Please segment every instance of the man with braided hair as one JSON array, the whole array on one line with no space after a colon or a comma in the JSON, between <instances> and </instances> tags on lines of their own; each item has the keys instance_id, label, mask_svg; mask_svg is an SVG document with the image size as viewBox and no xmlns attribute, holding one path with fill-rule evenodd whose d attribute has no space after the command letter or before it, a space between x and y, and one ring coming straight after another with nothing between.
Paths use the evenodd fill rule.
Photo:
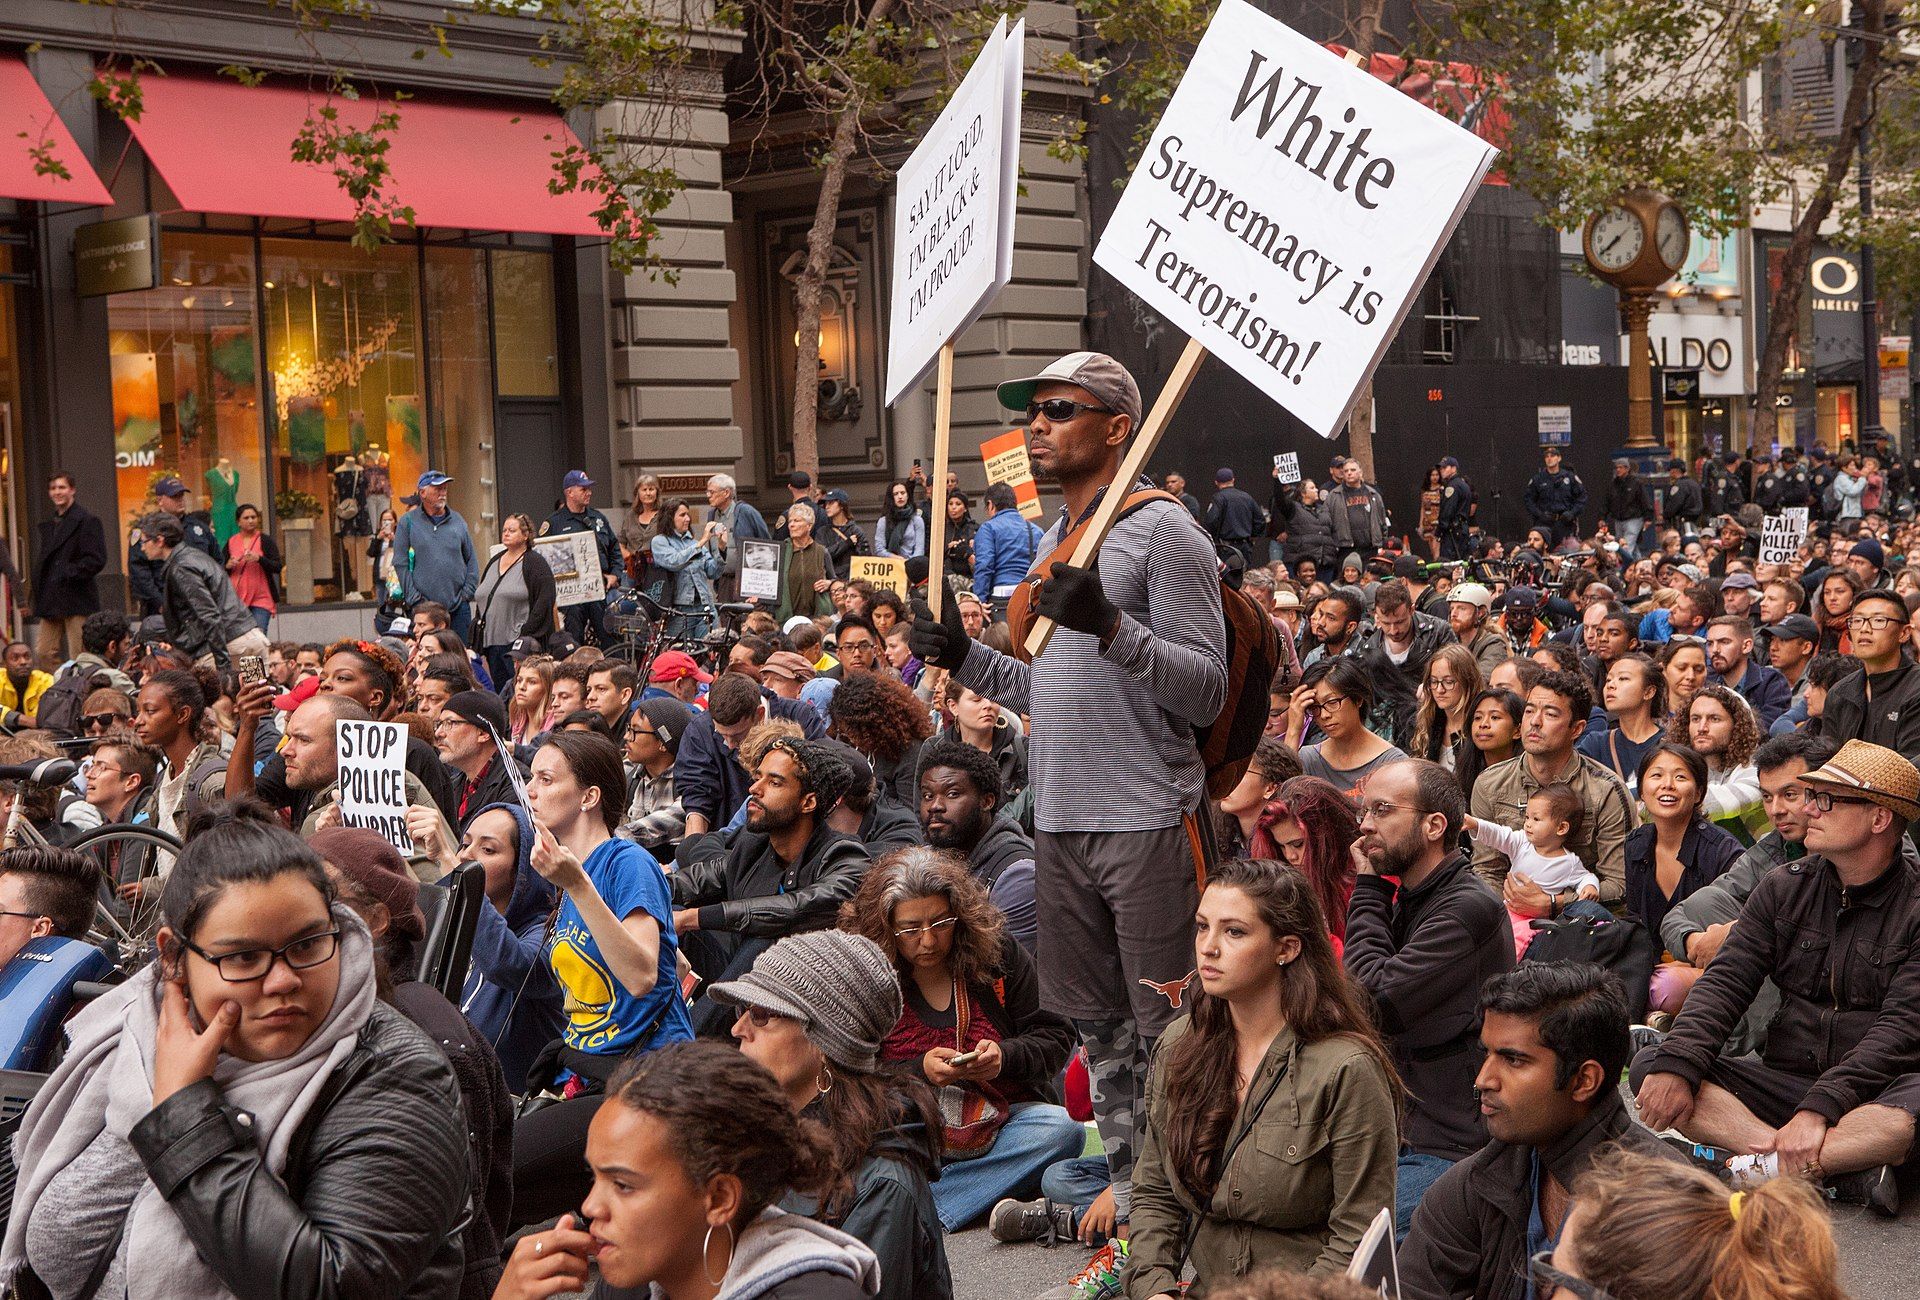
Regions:
<instances>
[{"instance_id":1,"label":"man with braided hair","mask_svg":"<svg viewBox=\"0 0 1920 1300\"><path fill-rule=\"evenodd\" d=\"M675 932L691 965L708 983L733 978L749 970L760 952L785 935L832 927L842 904L852 897L871 861L864 844L829 827L824 813L845 791L849 778L844 764L822 743L782 734L769 741L755 766L744 826L736 831L689 836L681 847L671 882ZM693 1009L696 1033L724 1033L734 1013L702 1001Z\"/></svg>"}]
</instances>

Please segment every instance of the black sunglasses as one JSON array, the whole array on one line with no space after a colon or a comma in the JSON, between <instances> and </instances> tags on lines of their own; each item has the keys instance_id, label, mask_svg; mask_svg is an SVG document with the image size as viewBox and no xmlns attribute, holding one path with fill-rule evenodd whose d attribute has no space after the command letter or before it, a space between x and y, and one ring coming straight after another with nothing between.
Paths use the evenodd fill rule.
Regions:
<instances>
[{"instance_id":1,"label":"black sunglasses","mask_svg":"<svg viewBox=\"0 0 1920 1300\"><path fill-rule=\"evenodd\" d=\"M82 721L85 727L103 727L112 725L121 716L110 712L105 713L91 714L83 714Z\"/></svg>"},{"instance_id":2,"label":"black sunglasses","mask_svg":"<svg viewBox=\"0 0 1920 1300\"><path fill-rule=\"evenodd\" d=\"M1558 1270L1551 1263L1552 1251L1543 1251L1531 1256L1529 1263L1531 1278L1536 1287L1547 1288L1545 1294L1551 1294L1551 1288L1565 1289L1581 1300L1613 1300L1612 1296L1602 1288Z\"/></svg>"},{"instance_id":3,"label":"black sunglasses","mask_svg":"<svg viewBox=\"0 0 1920 1300\"><path fill-rule=\"evenodd\" d=\"M1064 398L1053 398L1028 403L1025 409L1026 418L1030 422L1038 415L1044 415L1050 422L1061 423L1075 418L1079 412L1091 411L1107 414L1117 414L1108 408L1096 405L1080 403Z\"/></svg>"}]
</instances>

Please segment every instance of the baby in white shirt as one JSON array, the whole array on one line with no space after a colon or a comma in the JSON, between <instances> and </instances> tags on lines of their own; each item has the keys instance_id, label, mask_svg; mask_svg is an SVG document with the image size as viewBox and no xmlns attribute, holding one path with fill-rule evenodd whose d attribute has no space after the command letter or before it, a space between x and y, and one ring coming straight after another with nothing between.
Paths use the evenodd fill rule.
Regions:
<instances>
[{"instance_id":1,"label":"baby in white shirt","mask_svg":"<svg viewBox=\"0 0 1920 1300\"><path fill-rule=\"evenodd\" d=\"M1556 782L1540 788L1526 803L1522 832L1495 823L1466 816L1464 826L1474 841L1508 857L1511 874L1518 874L1551 895L1575 887L1579 899L1598 900L1599 880L1565 845L1577 832L1584 810L1578 795L1566 783ZM1517 958L1522 958L1534 935L1531 918L1509 910Z\"/></svg>"}]
</instances>

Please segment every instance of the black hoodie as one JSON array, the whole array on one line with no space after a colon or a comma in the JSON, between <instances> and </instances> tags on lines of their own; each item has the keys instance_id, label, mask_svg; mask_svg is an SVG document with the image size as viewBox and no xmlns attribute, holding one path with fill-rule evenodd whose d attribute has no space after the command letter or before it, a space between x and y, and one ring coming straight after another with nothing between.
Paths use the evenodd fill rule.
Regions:
<instances>
[{"instance_id":1,"label":"black hoodie","mask_svg":"<svg viewBox=\"0 0 1920 1300\"><path fill-rule=\"evenodd\" d=\"M1037 921L1035 899L1035 850L1033 842L1017 823L995 816L969 855L970 870L989 890L991 901L1005 914L1008 932L1031 957L1034 953L1037 940Z\"/></svg>"}]
</instances>

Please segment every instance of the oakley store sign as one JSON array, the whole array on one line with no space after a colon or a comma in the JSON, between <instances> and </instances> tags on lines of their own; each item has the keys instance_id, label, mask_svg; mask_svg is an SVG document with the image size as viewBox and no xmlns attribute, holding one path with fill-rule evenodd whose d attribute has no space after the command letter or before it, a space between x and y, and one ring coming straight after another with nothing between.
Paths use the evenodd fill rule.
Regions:
<instances>
[{"instance_id":1,"label":"oakley store sign","mask_svg":"<svg viewBox=\"0 0 1920 1300\"><path fill-rule=\"evenodd\" d=\"M1689 312L1656 309L1649 321L1649 351L1655 368L1668 371L1699 371L1701 395L1707 396L1743 396L1749 391L1743 319L1739 316L1712 312ZM1628 365L1628 338L1620 336L1620 363Z\"/></svg>"}]
</instances>

